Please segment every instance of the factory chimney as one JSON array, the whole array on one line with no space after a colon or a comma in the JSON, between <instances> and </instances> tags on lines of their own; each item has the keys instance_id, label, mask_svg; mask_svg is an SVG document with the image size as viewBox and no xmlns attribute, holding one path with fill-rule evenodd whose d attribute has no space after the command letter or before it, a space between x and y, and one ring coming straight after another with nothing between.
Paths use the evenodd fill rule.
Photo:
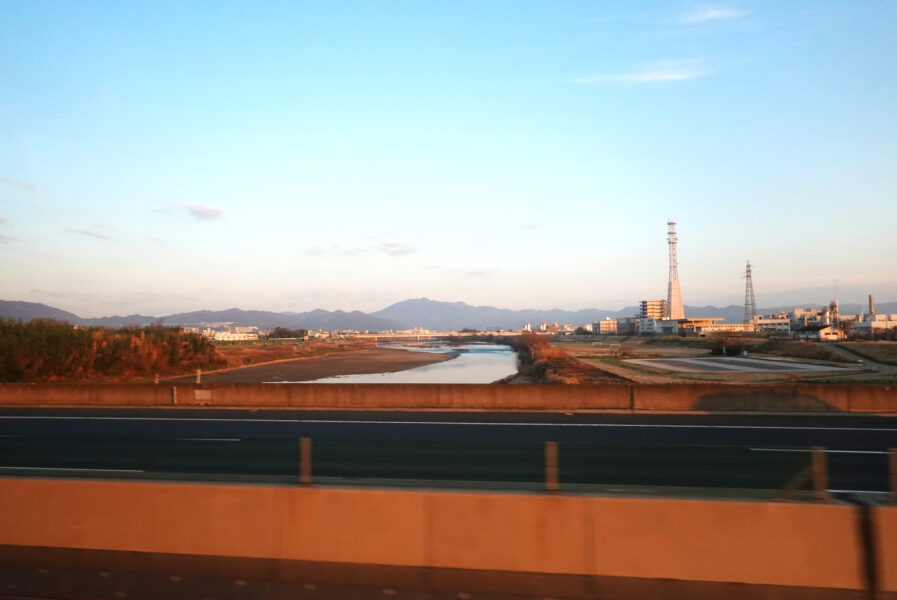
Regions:
<instances>
[{"instance_id":1,"label":"factory chimney","mask_svg":"<svg viewBox=\"0 0 897 600\"><path fill-rule=\"evenodd\" d=\"M868 298L869 298L869 314L874 316L875 312L875 308L874 295L870 294Z\"/></svg>"}]
</instances>

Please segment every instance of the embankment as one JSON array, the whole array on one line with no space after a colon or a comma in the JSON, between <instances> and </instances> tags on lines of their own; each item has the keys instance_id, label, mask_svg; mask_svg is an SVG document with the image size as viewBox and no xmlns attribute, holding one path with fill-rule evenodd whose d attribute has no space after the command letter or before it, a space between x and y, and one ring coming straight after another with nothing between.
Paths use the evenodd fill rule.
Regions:
<instances>
[{"instance_id":1,"label":"embankment","mask_svg":"<svg viewBox=\"0 0 897 600\"><path fill-rule=\"evenodd\" d=\"M725 385L721 384L607 385L551 385L371 384L238 385L234 384L185 385L150 384L132 385L110 384L0 384L0 406L143 407L179 407L337 409L398 410L522 410L545 411L599 410L622 411L741 411L897 413L897 387L868 385Z\"/></svg>"},{"instance_id":2,"label":"embankment","mask_svg":"<svg viewBox=\"0 0 897 600\"><path fill-rule=\"evenodd\" d=\"M800 597L865 598L870 590L897 592L897 508L862 509L841 505L616 498L578 496L335 489L296 487L19 479L0 479L0 553L4 562L41 561L74 562L79 567L128 569L177 568L176 572L227 567L229 578L239 577L262 562L267 577L320 577L363 578L366 568L380 587L402 586L516 593L544 597L639 597L631 592L661 582L669 597L784 598Z\"/></svg>"}]
</instances>

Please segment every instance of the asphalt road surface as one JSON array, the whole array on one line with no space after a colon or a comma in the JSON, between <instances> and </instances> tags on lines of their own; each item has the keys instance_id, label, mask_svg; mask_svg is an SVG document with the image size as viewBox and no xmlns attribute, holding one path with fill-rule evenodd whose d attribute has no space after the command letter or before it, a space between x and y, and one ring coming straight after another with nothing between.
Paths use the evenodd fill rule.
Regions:
<instances>
[{"instance_id":1,"label":"asphalt road surface","mask_svg":"<svg viewBox=\"0 0 897 600\"><path fill-rule=\"evenodd\" d=\"M808 497L811 447L825 446L829 471L828 488L835 493L878 493L884 500L888 487L888 449L897 446L897 418L852 415L727 415L382 412L173 409L143 410L41 409L0 409L0 475L171 479L299 483L300 437L312 438L312 472L316 484L436 487L537 491L545 487L545 441L558 442L561 492L687 495L737 497Z\"/></svg>"}]
</instances>

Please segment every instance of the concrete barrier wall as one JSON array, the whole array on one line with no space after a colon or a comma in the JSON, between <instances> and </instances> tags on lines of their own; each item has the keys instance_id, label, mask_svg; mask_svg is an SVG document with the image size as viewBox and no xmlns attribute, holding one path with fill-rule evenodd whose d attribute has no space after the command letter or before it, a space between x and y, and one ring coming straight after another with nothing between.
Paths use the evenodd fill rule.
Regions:
<instances>
[{"instance_id":1,"label":"concrete barrier wall","mask_svg":"<svg viewBox=\"0 0 897 600\"><path fill-rule=\"evenodd\" d=\"M879 558L878 565L878 578L880 590L897 593L897 507L880 507L873 509L875 527L875 541Z\"/></svg>"},{"instance_id":2,"label":"concrete barrier wall","mask_svg":"<svg viewBox=\"0 0 897 600\"><path fill-rule=\"evenodd\" d=\"M0 484L0 544L11 545L304 560L365 564L704 581L857 590L865 586L856 509L845 506L772 503L605 498L576 496L297 488L285 487L22 479L1 479ZM894 558L897 521L889 516L879 534L891 562ZM893 585L893 561L888 568L888 585Z\"/></svg>"},{"instance_id":3,"label":"concrete barrier wall","mask_svg":"<svg viewBox=\"0 0 897 600\"><path fill-rule=\"evenodd\" d=\"M888 412L897 413L897 386L779 385L757 386L710 384L619 385L424 385L359 384L241 385L231 384L195 385L35 384L0 384L0 406L173 406L369 409L572 410L700 411Z\"/></svg>"}]
</instances>

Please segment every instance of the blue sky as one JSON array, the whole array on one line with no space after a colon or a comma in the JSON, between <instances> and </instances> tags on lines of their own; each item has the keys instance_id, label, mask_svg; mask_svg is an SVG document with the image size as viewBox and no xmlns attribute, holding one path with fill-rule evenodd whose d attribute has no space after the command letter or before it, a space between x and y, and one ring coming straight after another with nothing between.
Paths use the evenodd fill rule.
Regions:
<instances>
[{"instance_id":1,"label":"blue sky","mask_svg":"<svg viewBox=\"0 0 897 600\"><path fill-rule=\"evenodd\" d=\"M2 2L0 11L0 299L43 302L87 316L232 307L301 311L317 308L372 311L411 296L519 308L615 308L666 295L666 220L679 221L681 282L686 305L742 303L744 263L752 260L758 305L862 301L872 291L880 301L897 300L897 1L874 2L355 2Z\"/></svg>"}]
</instances>

